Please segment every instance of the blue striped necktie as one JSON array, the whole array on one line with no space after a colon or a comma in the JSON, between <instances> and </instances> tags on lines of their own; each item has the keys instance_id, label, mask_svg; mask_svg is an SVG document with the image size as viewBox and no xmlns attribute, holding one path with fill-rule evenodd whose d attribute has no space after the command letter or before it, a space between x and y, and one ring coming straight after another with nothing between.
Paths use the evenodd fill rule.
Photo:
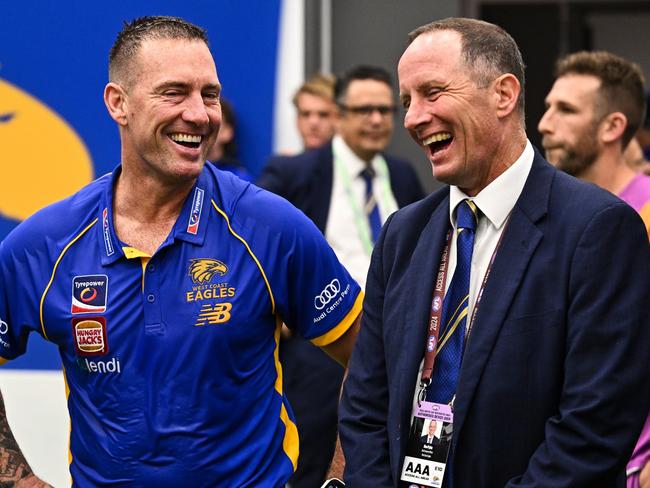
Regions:
<instances>
[{"instance_id":1,"label":"blue striped necktie","mask_svg":"<svg viewBox=\"0 0 650 488\"><path fill-rule=\"evenodd\" d=\"M376 200L373 193L373 180L376 174L373 168L368 165L360 174L364 180L366 185L365 200L365 214L367 215L372 236L372 242L375 243L379 236L382 225Z\"/></svg>"},{"instance_id":2,"label":"blue striped necktie","mask_svg":"<svg viewBox=\"0 0 650 488\"><path fill-rule=\"evenodd\" d=\"M439 403L448 404L456 392L463 354L466 326L468 322L468 309L470 274L475 232L478 220L478 213L476 205L472 201L464 200L457 207L456 213L457 229L456 243L457 247L457 262L451 283L444 297L442 316L442 328L440 334L431 385L428 390L427 400Z\"/></svg>"}]
</instances>

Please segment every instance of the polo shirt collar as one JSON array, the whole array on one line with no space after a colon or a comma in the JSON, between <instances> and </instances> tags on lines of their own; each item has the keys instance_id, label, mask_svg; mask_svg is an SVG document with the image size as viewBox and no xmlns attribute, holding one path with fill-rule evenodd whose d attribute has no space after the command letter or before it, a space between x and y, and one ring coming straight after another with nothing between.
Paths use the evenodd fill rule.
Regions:
<instances>
[{"instance_id":1,"label":"polo shirt collar","mask_svg":"<svg viewBox=\"0 0 650 488\"><path fill-rule=\"evenodd\" d=\"M198 245L203 245L208 221L209 209L213 191L213 185L204 168L183 204L180 214L169 235L161 247L168 245L175 239ZM101 197L98 217L99 229L99 241L102 265L109 265L123 257L122 243L118 238L114 226L113 203L115 185L122 168L119 164L112 173L106 176L110 181Z\"/></svg>"}]
</instances>

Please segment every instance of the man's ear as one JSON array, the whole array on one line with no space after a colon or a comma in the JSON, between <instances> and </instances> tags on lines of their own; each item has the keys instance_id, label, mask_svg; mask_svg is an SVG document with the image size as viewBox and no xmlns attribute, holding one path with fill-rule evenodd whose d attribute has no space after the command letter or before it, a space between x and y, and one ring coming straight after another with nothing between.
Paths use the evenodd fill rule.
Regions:
<instances>
[{"instance_id":1,"label":"man's ear","mask_svg":"<svg viewBox=\"0 0 650 488\"><path fill-rule=\"evenodd\" d=\"M622 138L624 132L627 126L627 118L622 112L614 112L607 115L600 123L598 133L600 140L604 143L611 143Z\"/></svg>"},{"instance_id":2,"label":"man's ear","mask_svg":"<svg viewBox=\"0 0 650 488\"><path fill-rule=\"evenodd\" d=\"M126 94L121 85L111 82L106 85L104 92L104 101L110 115L120 126L127 126L127 105Z\"/></svg>"},{"instance_id":3,"label":"man's ear","mask_svg":"<svg viewBox=\"0 0 650 488\"><path fill-rule=\"evenodd\" d=\"M521 86L518 79L512 74L507 73L500 76L493 82L494 90L493 92L496 98L496 104L497 116L501 118L505 117L515 110L519 96L521 92Z\"/></svg>"}]
</instances>

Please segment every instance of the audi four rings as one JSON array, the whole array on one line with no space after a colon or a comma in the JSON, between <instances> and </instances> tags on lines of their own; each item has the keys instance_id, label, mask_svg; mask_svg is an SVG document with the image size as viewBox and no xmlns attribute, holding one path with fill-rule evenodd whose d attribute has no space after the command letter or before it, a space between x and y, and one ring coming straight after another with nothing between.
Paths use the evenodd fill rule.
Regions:
<instances>
[{"instance_id":1,"label":"audi four rings","mask_svg":"<svg viewBox=\"0 0 650 488\"><path fill-rule=\"evenodd\" d=\"M321 310L340 292L341 286L339 280L335 278L327 285L320 294L315 297L314 301L314 305L317 310Z\"/></svg>"}]
</instances>

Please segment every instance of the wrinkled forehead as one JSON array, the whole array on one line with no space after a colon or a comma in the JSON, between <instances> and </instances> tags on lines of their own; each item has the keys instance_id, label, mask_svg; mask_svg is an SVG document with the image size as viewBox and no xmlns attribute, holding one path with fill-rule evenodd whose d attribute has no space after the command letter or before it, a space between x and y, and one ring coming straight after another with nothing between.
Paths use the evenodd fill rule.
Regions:
<instances>
[{"instance_id":1,"label":"wrinkled forehead","mask_svg":"<svg viewBox=\"0 0 650 488\"><path fill-rule=\"evenodd\" d=\"M191 83L196 82L202 84L219 84L215 62L207 45L202 40L172 39L162 38L164 39L148 39L143 41L131 67L131 75L136 83L143 79L156 80L165 80Z\"/></svg>"}]
</instances>

